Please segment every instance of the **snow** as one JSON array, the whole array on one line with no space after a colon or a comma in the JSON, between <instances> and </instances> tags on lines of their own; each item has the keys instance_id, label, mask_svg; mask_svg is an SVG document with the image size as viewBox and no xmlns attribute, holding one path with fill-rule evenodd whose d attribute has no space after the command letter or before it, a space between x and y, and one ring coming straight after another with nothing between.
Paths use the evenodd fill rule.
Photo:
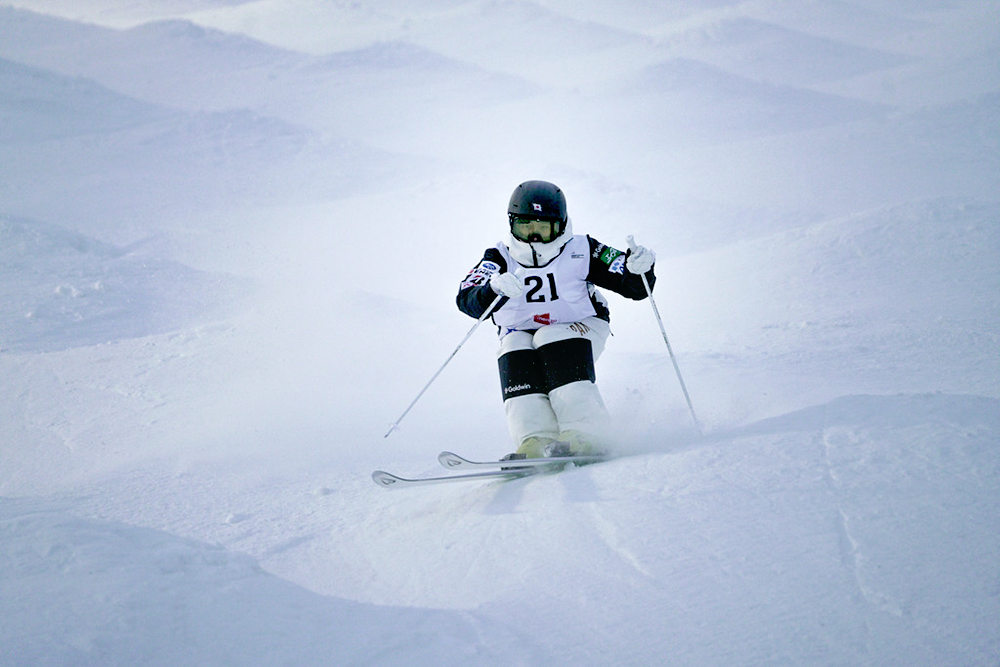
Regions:
<instances>
[{"instance_id":1,"label":"snow","mask_svg":"<svg viewBox=\"0 0 1000 667\"><path fill-rule=\"evenodd\" d=\"M1000 659L1000 87L998 5L981 1L811 0L806 2L525 0L255 1L18 0L0 5L0 498L0 665L351 664L995 665ZM704 432L698 436L649 305L611 297L614 335L596 371L622 441L613 461L536 478L390 491L371 483L374 468L412 476L445 473L434 459L442 448L484 460L510 451L495 371L495 338L485 325L475 332L391 436L382 436L474 324L453 307L457 282L504 230L506 199L517 182L550 179L565 188L575 229L622 248L629 233L658 253L656 301Z\"/></svg>"}]
</instances>

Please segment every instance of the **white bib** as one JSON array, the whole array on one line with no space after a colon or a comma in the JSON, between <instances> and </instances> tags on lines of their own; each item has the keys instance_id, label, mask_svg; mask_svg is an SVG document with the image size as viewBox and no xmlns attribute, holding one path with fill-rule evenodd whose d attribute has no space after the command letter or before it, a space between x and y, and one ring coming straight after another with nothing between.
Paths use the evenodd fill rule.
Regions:
<instances>
[{"instance_id":1,"label":"white bib","mask_svg":"<svg viewBox=\"0 0 1000 667\"><path fill-rule=\"evenodd\" d=\"M493 315L493 320L501 329L501 336L515 330L533 330L550 324L576 322L597 314L591 299L591 287L587 280L590 264L590 246L586 235L575 235L563 248L561 253L544 267L532 268L519 265L511 256L507 247L503 243L496 245L507 263L510 270L521 276L525 289L520 297L512 298Z\"/></svg>"}]
</instances>

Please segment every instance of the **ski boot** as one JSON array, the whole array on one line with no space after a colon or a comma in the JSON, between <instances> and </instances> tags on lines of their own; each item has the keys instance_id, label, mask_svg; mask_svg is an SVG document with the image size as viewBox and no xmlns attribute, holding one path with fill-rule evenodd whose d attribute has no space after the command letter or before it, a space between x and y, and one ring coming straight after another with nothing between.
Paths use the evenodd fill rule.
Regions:
<instances>
[{"instance_id":1,"label":"ski boot","mask_svg":"<svg viewBox=\"0 0 1000 667\"><path fill-rule=\"evenodd\" d=\"M561 432L558 439L547 444L544 449L544 456L549 457L594 456L601 456L607 454L602 449L594 445L589 438L579 431L569 430Z\"/></svg>"},{"instance_id":2,"label":"ski boot","mask_svg":"<svg viewBox=\"0 0 1000 667\"><path fill-rule=\"evenodd\" d=\"M553 438L542 436L531 436L522 441L516 451L516 454L525 455L520 458L540 458L546 456L545 450L554 441Z\"/></svg>"},{"instance_id":3,"label":"ski boot","mask_svg":"<svg viewBox=\"0 0 1000 667\"><path fill-rule=\"evenodd\" d=\"M499 460L504 461L520 460L528 458L540 458L546 456L545 450L554 439L542 436L530 436L521 442L516 452L508 454Z\"/></svg>"}]
</instances>

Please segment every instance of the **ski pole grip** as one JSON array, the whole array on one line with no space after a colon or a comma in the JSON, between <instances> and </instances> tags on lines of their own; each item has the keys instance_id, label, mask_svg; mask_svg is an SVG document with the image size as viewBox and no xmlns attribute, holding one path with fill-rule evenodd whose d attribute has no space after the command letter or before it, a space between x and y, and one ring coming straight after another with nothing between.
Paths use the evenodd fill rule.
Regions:
<instances>
[{"instance_id":1,"label":"ski pole grip","mask_svg":"<svg viewBox=\"0 0 1000 667\"><path fill-rule=\"evenodd\" d=\"M627 243L630 251L635 252L638 246L635 242L633 234L632 235L627 236Z\"/></svg>"}]
</instances>

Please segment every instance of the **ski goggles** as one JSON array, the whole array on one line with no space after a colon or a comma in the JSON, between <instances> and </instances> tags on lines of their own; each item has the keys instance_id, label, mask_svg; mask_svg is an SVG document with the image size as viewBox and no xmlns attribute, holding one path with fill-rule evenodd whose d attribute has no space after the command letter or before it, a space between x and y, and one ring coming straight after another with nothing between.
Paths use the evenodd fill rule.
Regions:
<instances>
[{"instance_id":1,"label":"ski goggles","mask_svg":"<svg viewBox=\"0 0 1000 667\"><path fill-rule=\"evenodd\" d=\"M541 219L511 215L510 220L511 232L514 237L525 242L540 242L547 243L553 240L561 233L562 221L550 219Z\"/></svg>"}]
</instances>

